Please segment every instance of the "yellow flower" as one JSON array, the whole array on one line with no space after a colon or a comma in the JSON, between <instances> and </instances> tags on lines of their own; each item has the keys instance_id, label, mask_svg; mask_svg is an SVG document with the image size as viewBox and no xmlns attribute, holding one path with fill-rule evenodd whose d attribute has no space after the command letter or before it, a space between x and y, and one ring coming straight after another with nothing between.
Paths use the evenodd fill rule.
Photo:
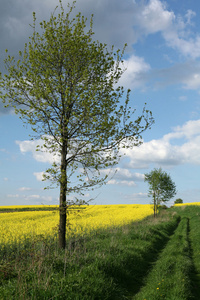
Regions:
<instances>
[{"instance_id":1,"label":"yellow flower","mask_svg":"<svg viewBox=\"0 0 200 300\"><path fill-rule=\"evenodd\" d=\"M67 228L66 233L69 238L72 235L89 233L94 230L97 230L101 228L108 228L118 226L122 226L131 223L131 222L141 220L147 216L153 214L152 205L94 205L90 206L83 206L79 209L71 209L68 216L68 221L70 225ZM33 238L37 235L46 237L53 235L57 235L57 228L59 220L59 211L26 211L22 212L16 212L0 214L0 226L1 230L0 241L1 245L15 242L22 242L27 238ZM19 207L23 209L23 206Z\"/></svg>"}]
</instances>

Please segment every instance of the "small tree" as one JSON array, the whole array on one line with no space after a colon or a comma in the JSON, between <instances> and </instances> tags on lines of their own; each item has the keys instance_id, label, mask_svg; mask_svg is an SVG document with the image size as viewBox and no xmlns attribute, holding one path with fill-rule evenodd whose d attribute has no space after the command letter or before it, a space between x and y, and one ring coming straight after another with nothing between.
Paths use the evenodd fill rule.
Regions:
<instances>
[{"instance_id":1,"label":"small tree","mask_svg":"<svg viewBox=\"0 0 200 300\"><path fill-rule=\"evenodd\" d=\"M175 200L174 203L175 204L179 204L183 203L183 200L180 198L179 198Z\"/></svg>"},{"instance_id":2,"label":"small tree","mask_svg":"<svg viewBox=\"0 0 200 300\"><path fill-rule=\"evenodd\" d=\"M153 170L149 173L145 174L145 181L147 181L149 185L149 197L153 197L154 213L154 217L157 215L158 207L161 203L162 202L166 202L170 200L176 193L176 187L170 176L160 168L159 169L155 169Z\"/></svg>"},{"instance_id":3,"label":"small tree","mask_svg":"<svg viewBox=\"0 0 200 300\"><path fill-rule=\"evenodd\" d=\"M55 161L43 177L60 186L60 196L59 247L65 248L66 236L66 224L69 201L67 196L74 192L83 194L84 190L103 184L108 176L101 176L101 169L115 165L119 160L119 151L121 147L137 146L141 144L141 133L152 125L153 121L152 114L144 107L141 115L133 119L134 110L129 106L130 89L126 94L123 87L116 85L124 71L122 67L123 63L122 58L124 51L119 50L115 52L113 47L108 50L107 46L97 41L93 40L92 17L88 31L86 31L86 20L80 13L74 18L70 18L74 5L68 6L69 10L66 14L60 0L61 13L56 16L56 11L51 15L50 20L41 22L41 33L36 32L36 21L35 12L33 16L33 34L28 44L25 45L24 51L19 51L19 60L16 62L14 57L8 56L5 62L8 74L0 77L0 85L2 89L1 97L5 103L14 107L16 112L24 122L29 123L36 136L44 141L43 149L57 155L59 152L60 162ZM77 176L76 184L73 183L71 178ZM121 104L122 95L125 103Z\"/></svg>"}]
</instances>

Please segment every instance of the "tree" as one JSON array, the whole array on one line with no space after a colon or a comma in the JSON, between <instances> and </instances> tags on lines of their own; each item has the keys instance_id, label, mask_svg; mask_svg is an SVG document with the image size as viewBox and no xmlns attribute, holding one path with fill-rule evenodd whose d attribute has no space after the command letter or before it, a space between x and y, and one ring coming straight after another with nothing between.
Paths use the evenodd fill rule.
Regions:
<instances>
[{"instance_id":1,"label":"tree","mask_svg":"<svg viewBox=\"0 0 200 300\"><path fill-rule=\"evenodd\" d=\"M158 208L161 202L166 202L170 200L176 193L176 187L170 176L164 171L160 168L159 169L155 169L150 172L145 174L145 181L147 181L149 185L149 197L153 197L154 213L154 218L157 214Z\"/></svg>"},{"instance_id":2,"label":"tree","mask_svg":"<svg viewBox=\"0 0 200 300\"><path fill-rule=\"evenodd\" d=\"M183 200L181 198L177 198L174 202L174 204L179 204L183 203Z\"/></svg>"},{"instance_id":3,"label":"tree","mask_svg":"<svg viewBox=\"0 0 200 300\"><path fill-rule=\"evenodd\" d=\"M89 29L86 31L87 19L79 13L75 18L71 18L71 14L75 6L75 2L71 7L68 3L68 12L66 13L60 0L60 14L57 6L49 21L42 21L40 25L41 29L40 33L36 31L36 16L33 12L33 34L30 38L29 43L25 45L24 50L19 52L19 60L16 62L14 57L8 55L4 63L8 73L0 77L0 84L2 91L0 96L5 104L14 107L16 112L24 122L30 124L33 131L36 135L34 139L42 139L44 144L38 150L50 152L55 155L59 154L59 163L55 161L45 174L43 179L48 179L52 185L56 183L60 186L60 198L59 209L60 213L59 230L59 246L65 249L66 237L66 226L68 207L68 195L72 193L79 193L83 196L84 190L98 186L106 182L107 176L103 176L101 170L114 165L119 161L121 147L129 147L141 145L141 134L154 123L151 112L144 107L140 116L134 118L135 110L129 106L130 90L126 90L117 84L124 71L122 58L125 49L115 51L113 46L109 50L107 45L94 40L92 27L93 17L91 17ZM72 181L72 177L77 176L76 185ZM120 104L124 98L124 105Z\"/></svg>"}]
</instances>

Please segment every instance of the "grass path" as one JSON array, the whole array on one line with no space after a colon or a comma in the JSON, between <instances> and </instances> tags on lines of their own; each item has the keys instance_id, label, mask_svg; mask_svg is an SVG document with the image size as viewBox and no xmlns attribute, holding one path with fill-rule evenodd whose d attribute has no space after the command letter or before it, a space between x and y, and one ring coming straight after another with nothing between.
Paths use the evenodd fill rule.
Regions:
<instances>
[{"instance_id":1,"label":"grass path","mask_svg":"<svg viewBox=\"0 0 200 300\"><path fill-rule=\"evenodd\" d=\"M190 299L190 285L189 274L191 270L192 266L192 261L190 257L190 250L188 238L188 218L182 218L177 228L167 244L160 254L152 269L148 275L146 279L146 283L145 285L136 296L131 299L138 300L144 299L153 300L161 299L172 300L185 300Z\"/></svg>"},{"instance_id":2,"label":"grass path","mask_svg":"<svg viewBox=\"0 0 200 300\"><path fill-rule=\"evenodd\" d=\"M159 299L174 300L186 300L191 299L196 300L200 299L200 215L194 216L194 215L187 217L183 213L180 223L168 242L159 254L156 261L153 265L146 278L144 286L140 290L140 291L131 298L133 300L155 300Z\"/></svg>"},{"instance_id":3,"label":"grass path","mask_svg":"<svg viewBox=\"0 0 200 300\"><path fill-rule=\"evenodd\" d=\"M191 274L191 280L192 292L194 299L199 300L200 298L200 249L200 218L198 215L192 217L189 222L188 230L190 249L190 254L192 258L193 266L193 268Z\"/></svg>"}]
</instances>

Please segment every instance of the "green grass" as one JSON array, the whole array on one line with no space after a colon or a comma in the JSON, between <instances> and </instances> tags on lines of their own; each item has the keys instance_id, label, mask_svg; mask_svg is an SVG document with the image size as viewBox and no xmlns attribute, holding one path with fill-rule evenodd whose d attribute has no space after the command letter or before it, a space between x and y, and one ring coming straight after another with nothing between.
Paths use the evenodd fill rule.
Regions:
<instances>
[{"instance_id":1,"label":"green grass","mask_svg":"<svg viewBox=\"0 0 200 300\"><path fill-rule=\"evenodd\" d=\"M190 250L188 238L188 218L183 218L179 224L176 230L169 241L164 249L158 257L158 258L147 278L145 286L140 291L133 299L137 300L142 299L155 300L163 298L163 299L170 300L174 299L179 300L183 300L190 299L191 295L191 289L190 280L189 276L192 268L192 261L190 255Z\"/></svg>"},{"instance_id":2,"label":"green grass","mask_svg":"<svg viewBox=\"0 0 200 300\"><path fill-rule=\"evenodd\" d=\"M14 244L0 248L0 300L15 299L35 300L42 299L92 300L101 299L119 300L123 299L144 300L168 299L172 300L199 299L200 278L200 207L189 207L184 209L180 208L169 209L161 211L157 219L150 217L126 226L93 232L89 235L78 237L67 241L67 246L65 251L58 249L56 241L50 238L46 239L42 236L34 240L28 239L22 244Z\"/></svg>"},{"instance_id":3,"label":"green grass","mask_svg":"<svg viewBox=\"0 0 200 300\"><path fill-rule=\"evenodd\" d=\"M192 207L194 206L188 206L186 207L180 207L178 211L182 218L187 217L189 218L188 232L190 248L190 253L192 260L193 265L191 275L190 273L191 289L194 299L200 299L200 207L198 206Z\"/></svg>"}]
</instances>

